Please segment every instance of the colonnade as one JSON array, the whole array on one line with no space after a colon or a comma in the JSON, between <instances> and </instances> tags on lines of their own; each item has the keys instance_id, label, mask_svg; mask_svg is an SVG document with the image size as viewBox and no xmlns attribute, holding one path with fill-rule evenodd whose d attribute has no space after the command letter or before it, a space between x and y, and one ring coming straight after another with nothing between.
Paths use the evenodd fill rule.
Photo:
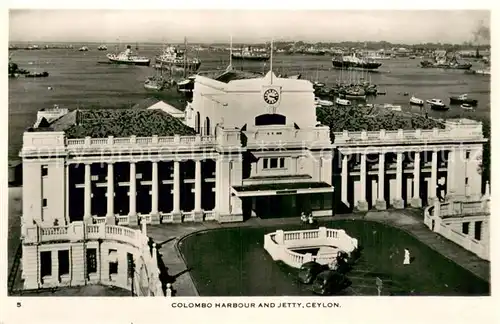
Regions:
<instances>
[{"instance_id":1,"label":"colonnade","mask_svg":"<svg viewBox=\"0 0 500 324\"><path fill-rule=\"evenodd\" d=\"M367 153L355 153L351 154L342 154L341 181L341 201L348 206L350 205L348 199L349 159L350 155L360 155L360 171L359 182L361 187L358 198L357 204L357 208L361 210L368 210L368 203L366 198L367 184ZM375 206L378 209L383 210L387 208L387 203L384 199L385 195L385 189L386 163L385 158L386 152L380 152L378 160L378 170L377 175L378 181L377 200ZM392 203L394 208L404 208L403 193L402 187L403 185L403 161L405 152L396 152L396 184L395 193L396 197ZM422 200L420 196L421 158L421 152L414 152L413 189L413 193L410 206L417 207L422 207ZM436 190L438 174L438 150L432 151L430 183L432 183L429 189L430 190L428 196L431 201L437 198L437 194ZM454 174L450 169L453 162L448 160L448 173L447 178L448 192L450 192L454 182Z\"/></svg>"},{"instance_id":2,"label":"colonnade","mask_svg":"<svg viewBox=\"0 0 500 324\"><path fill-rule=\"evenodd\" d=\"M129 198L129 220L132 222L137 222L137 193L136 162L130 161L130 167L129 190L128 194ZM106 193L107 203L107 209L106 218L114 219L115 215L114 205L115 189L115 182L114 162L107 162L107 189ZM84 221L91 222L92 218L92 208L91 163L85 163L84 190ZM152 221L159 216L158 204L159 198L159 186L158 165L158 161L152 161L151 198L151 213ZM172 215L181 215L180 192L180 161L173 161L173 206ZM195 215L203 213L202 206L202 171L201 160L195 160L195 200L194 211Z\"/></svg>"}]
</instances>

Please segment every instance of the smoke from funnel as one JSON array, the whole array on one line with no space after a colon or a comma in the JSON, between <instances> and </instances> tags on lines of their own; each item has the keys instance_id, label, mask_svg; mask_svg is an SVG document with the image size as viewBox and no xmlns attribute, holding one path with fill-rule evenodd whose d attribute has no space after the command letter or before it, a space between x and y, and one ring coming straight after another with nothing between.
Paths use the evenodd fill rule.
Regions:
<instances>
[{"instance_id":1,"label":"smoke from funnel","mask_svg":"<svg viewBox=\"0 0 500 324\"><path fill-rule=\"evenodd\" d=\"M479 25L475 31L473 33L473 41L476 45L477 44L484 41L485 42L489 44L490 42L490 27L485 25L484 21L480 21Z\"/></svg>"}]
</instances>

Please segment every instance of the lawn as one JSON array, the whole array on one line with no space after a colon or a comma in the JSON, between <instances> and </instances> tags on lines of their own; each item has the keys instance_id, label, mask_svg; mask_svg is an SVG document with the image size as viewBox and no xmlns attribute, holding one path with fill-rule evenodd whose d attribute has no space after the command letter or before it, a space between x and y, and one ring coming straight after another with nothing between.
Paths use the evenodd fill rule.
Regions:
<instances>
[{"instance_id":1,"label":"lawn","mask_svg":"<svg viewBox=\"0 0 500 324\"><path fill-rule=\"evenodd\" d=\"M348 275L353 283L344 293L348 295L376 295L375 278L380 277L384 283L383 295L440 295L445 296L476 295L489 295L489 284L436 252L405 232L379 223L359 220L340 220L325 222L320 225L345 230L349 235L357 238L363 249L359 262ZM279 228L228 228L196 233L183 239L179 244L179 248L185 259L200 296L285 296L312 295L309 287L298 283L295 279L296 270L278 262L274 262L263 248L263 235ZM409 248L413 262L409 265L403 266L403 248ZM300 229L301 225L279 227L284 230L293 230Z\"/></svg>"}]
</instances>

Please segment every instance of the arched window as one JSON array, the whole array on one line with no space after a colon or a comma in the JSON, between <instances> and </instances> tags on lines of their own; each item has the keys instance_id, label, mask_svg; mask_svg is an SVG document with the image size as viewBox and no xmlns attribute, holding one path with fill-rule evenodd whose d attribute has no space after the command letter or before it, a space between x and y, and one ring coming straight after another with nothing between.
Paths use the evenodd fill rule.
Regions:
<instances>
[{"instance_id":1,"label":"arched window","mask_svg":"<svg viewBox=\"0 0 500 324\"><path fill-rule=\"evenodd\" d=\"M210 129L210 121L209 117L206 117L205 124L205 135L210 135L211 130Z\"/></svg>"},{"instance_id":2,"label":"arched window","mask_svg":"<svg viewBox=\"0 0 500 324\"><path fill-rule=\"evenodd\" d=\"M195 130L198 135L200 132L200 113L198 112L196 112L195 123Z\"/></svg>"},{"instance_id":3,"label":"arched window","mask_svg":"<svg viewBox=\"0 0 500 324\"><path fill-rule=\"evenodd\" d=\"M264 115L257 116L255 119L255 126L274 125L285 125L286 123L286 118L284 115L276 114L262 114Z\"/></svg>"}]
</instances>

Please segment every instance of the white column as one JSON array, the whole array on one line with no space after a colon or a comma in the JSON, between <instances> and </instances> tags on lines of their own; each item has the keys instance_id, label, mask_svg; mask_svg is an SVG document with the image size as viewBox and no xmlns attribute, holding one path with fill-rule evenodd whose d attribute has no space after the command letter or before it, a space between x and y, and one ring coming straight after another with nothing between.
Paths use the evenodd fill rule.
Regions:
<instances>
[{"instance_id":1,"label":"white column","mask_svg":"<svg viewBox=\"0 0 500 324\"><path fill-rule=\"evenodd\" d=\"M297 159L296 157L292 157L289 159L290 167L290 174L292 175L296 175L297 173Z\"/></svg>"},{"instance_id":2,"label":"white column","mask_svg":"<svg viewBox=\"0 0 500 324\"><path fill-rule=\"evenodd\" d=\"M87 221L91 221L91 194L92 189L91 186L91 164L85 164L85 170L84 191L84 219Z\"/></svg>"},{"instance_id":3,"label":"white column","mask_svg":"<svg viewBox=\"0 0 500 324\"><path fill-rule=\"evenodd\" d=\"M397 208L404 208L404 203L402 197L402 192L403 170L403 155L402 151L397 153L396 166L396 197L394 203L394 207Z\"/></svg>"},{"instance_id":4,"label":"white column","mask_svg":"<svg viewBox=\"0 0 500 324\"><path fill-rule=\"evenodd\" d=\"M152 163L152 176L151 197L151 214L155 214L154 215L158 214L158 162L154 161Z\"/></svg>"},{"instance_id":5,"label":"white column","mask_svg":"<svg viewBox=\"0 0 500 324\"><path fill-rule=\"evenodd\" d=\"M378 184L378 193L376 203L376 208L378 209L382 209L382 210L386 209L385 194L385 185L384 187L385 181L385 153L379 153L379 157L378 178L377 180Z\"/></svg>"},{"instance_id":6,"label":"white column","mask_svg":"<svg viewBox=\"0 0 500 324\"><path fill-rule=\"evenodd\" d=\"M366 170L366 154L361 153L360 158L360 190L361 190L360 194L360 198L358 202L358 209L361 210L366 210L368 209L368 205L366 199L366 177L367 179Z\"/></svg>"},{"instance_id":7,"label":"white column","mask_svg":"<svg viewBox=\"0 0 500 324\"><path fill-rule=\"evenodd\" d=\"M107 181L107 217L114 217L114 178L113 163L108 162Z\"/></svg>"},{"instance_id":8,"label":"white column","mask_svg":"<svg viewBox=\"0 0 500 324\"><path fill-rule=\"evenodd\" d=\"M194 211L197 212L201 212L201 199L202 189L201 191L202 183L202 175L201 160L195 160L195 206Z\"/></svg>"},{"instance_id":9,"label":"white column","mask_svg":"<svg viewBox=\"0 0 500 324\"><path fill-rule=\"evenodd\" d=\"M180 213L180 162L178 161L174 161L174 167L173 188L173 213L176 214Z\"/></svg>"},{"instance_id":10,"label":"white column","mask_svg":"<svg viewBox=\"0 0 500 324\"><path fill-rule=\"evenodd\" d=\"M65 168L64 166L65 174L65 215L64 220L65 218L65 222L63 225L67 226L70 222L69 209L69 164L67 163L65 163Z\"/></svg>"},{"instance_id":11,"label":"white column","mask_svg":"<svg viewBox=\"0 0 500 324\"><path fill-rule=\"evenodd\" d=\"M437 176L437 151L433 151L432 154L432 163L431 174L430 183L431 181L429 196L430 200L432 200L436 199L437 195L436 196ZM429 204L433 203L429 200Z\"/></svg>"},{"instance_id":12,"label":"white column","mask_svg":"<svg viewBox=\"0 0 500 324\"><path fill-rule=\"evenodd\" d=\"M218 213L220 204L219 200L219 197L220 183L221 163L219 159L215 159L215 209Z\"/></svg>"},{"instance_id":13,"label":"white column","mask_svg":"<svg viewBox=\"0 0 500 324\"><path fill-rule=\"evenodd\" d=\"M447 184L447 196L449 197L453 195L454 193L454 182L455 156L455 150L453 147L449 152L448 156L447 167L447 178L446 182Z\"/></svg>"},{"instance_id":14,"label":"white column","mask_svg":"<svg viewBox=\"0 0 500 324\"><path fill-rule=\"evenodd\" d=\"M136 215L136 163L131 161L130 166L130 171L129 192L129 215L133 216Z\"/></svg>"},{"instance_id":15,"label":"white column","mask_svg":"<svg viewBox=\"0 0 500 324\"><path fill-rule=\"evenodd\" d=\"M341 199L344 204L349 207L348 196L348 160L349 156L347 155L343 155L342 160L342 168L341 173L342 171L341 180Z\"/></svg>"},{"instance_id":16,"label":"white column","mask_svg":"<svg viewBox=\"0 0 500 324\"><path fill-rule=\"evenodd\" d=\"M412 207L421 207L422 204L420 196L420 165L421 167L420 158L420 152L415 152L414 161L414 171L413 190Z\"/></svg>"}]
</instances>

